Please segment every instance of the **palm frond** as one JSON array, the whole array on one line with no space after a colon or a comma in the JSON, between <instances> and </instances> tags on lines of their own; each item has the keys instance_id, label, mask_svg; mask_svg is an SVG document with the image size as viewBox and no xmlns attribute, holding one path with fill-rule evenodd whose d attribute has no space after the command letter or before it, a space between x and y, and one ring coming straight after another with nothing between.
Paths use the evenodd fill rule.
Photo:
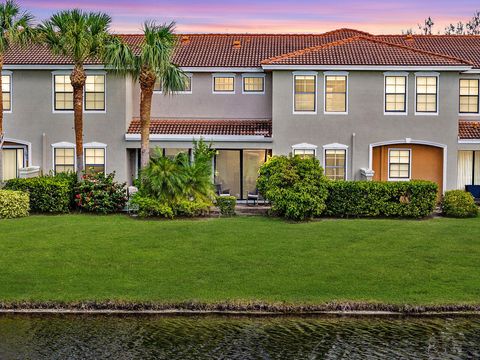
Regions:
<instances>
[{"instance_id":1,"label":"palm frond","mask_svg":"<svg viewBox=\"0 0 480 360\"><path fill-rule=\"evenodd\" d=\"M13 0L8 0L0 4L0 53L3 53L9 49L12 45L25 45L35 38L35 32L32 26L34 18L28 11L22 11L20 6Z\"/></svg>"}]
</instances>

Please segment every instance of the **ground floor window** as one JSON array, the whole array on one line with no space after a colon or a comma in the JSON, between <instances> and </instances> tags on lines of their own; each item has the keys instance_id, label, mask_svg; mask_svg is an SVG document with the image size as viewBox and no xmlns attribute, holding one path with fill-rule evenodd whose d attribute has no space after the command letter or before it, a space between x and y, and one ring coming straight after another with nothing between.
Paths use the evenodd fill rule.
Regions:
<instances>
[{"instance_id":1,"label":"ground floor window","mask_svg":"<svg viewBox=\"0 0 480 360\"><path fill-rule=\"evenodd\" d=\"M410 180L410 175L411 151L408 149L389 149L388 172L388 176L390 180Z\"/></svg>"},{"instance_id":2,"label":"ground floor window","mask_svg":"<svg viewBox=\"0 0 480 360\"><path fill-rule=\"evenodd\" d=\"M249 193L255 192L256 187L256 180L258 176L258 171L261 166L266 160L270 150L245 149L243 150L229 150L219 149L216 153L214 161L214 181L217 192L227 194L227 193L240 199L246 199Z\"/></svg>"},{"instance_id":3,"label":"ground floor window","mask_svg":"<svg viewBox=\"0 0 480 360\"><path fill-rule=\"evenodd\" d=\"M25 166L25 148L12 148L6 147L2 149L3 153L3 181L4 181L18 177L18 170Z\"/></svg>"},{"instance_id":4,"label":"ground floor window","mask_svg":"<svg viewBox=\"0 0 480 360\"><path fill-rule=\"evenodd\" d=\"M458 151L458 177L457 184L459 189L465 189L465 185L480 185L480 151L466 150L468 151Z\"/></svg>"},{"instance_id":5,"label":"ground floor window","mask_svg":"<svg viewBox=\"0 0 480 360\"><path fill-rule=\"evenodd\" d=\"M315 157L315 149L293 149L293 154L294 156L298 156L302 158L311 158Z\"/></svg>"},{"instance_id":6,"label":"ground floor window","mask_svg":"<svg viewBox=\"0 0 480 360\"><path fill-rule=\"evenodd\" d=\"M326 149L324 154L325 160L324 162L325 166L325 174L329 179L334 180L346 180L346 149Z\"/></svg>"},{"instance_id":7,"label":"ground floor window","mask_svg":"<svg viewBox=\"0 0 480 360\"><path fill-rule=\"evenodd\" d=\"M84 150L85 164L85 171L88 173L96 173L105 172L105 148L87 148Z\"/></svg>"},{"instance_id":8,"label":"ground floor window","mask_svg":"<svg viewBox=\"0 0 480 360\"><path fill-rule=\"evenodd\" d=\"M185 153L186 154L190 157L190 149L186 148L167 148L163 149L163 156L165 156L172 159L176 156L181 153Z\"/></svg>"},{"instance_id":9,"label":"ground floor window","mask_svg":"<svg viewBox=\"0 0 480 360\"><path fill-rule=\"evenodd\" d=\"M54 148L54 173L69 172L75 172L75 148Z\"/></svg>"}]
</instances>

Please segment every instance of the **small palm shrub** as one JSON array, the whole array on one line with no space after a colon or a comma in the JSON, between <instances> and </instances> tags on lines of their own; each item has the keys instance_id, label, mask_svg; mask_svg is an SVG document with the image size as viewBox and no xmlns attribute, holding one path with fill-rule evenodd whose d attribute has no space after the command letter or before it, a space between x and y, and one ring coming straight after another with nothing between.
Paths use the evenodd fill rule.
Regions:
<instances>
[{"instance_id":1,"label":"small palm shrub","mask_svg":"<svg viewBox=\"0 0 480 360\"><path fill-rule=\"evenodd\" d=\"M14 218L25 217L29 215L29 194L21 191L5 190L0 190L0 219L5 219Z\"/></svg>"},{"instance_id":2,"label":"small palm shrub","mask_svg":"<svg viewBox=\"0 0 480 360\"><path fill-rule=\"evenodd\" d=\"M475 203L473 196L469 193L465 191L461 190L453 190L445 192L442 204L442 210L444 215L449 217L464 218L470 217L474 217L478 216L479 209Z\"/></svg>"},{"instance_id":3,"label":"small palm shrub","mask_svg":"<svg viewBox=\"0 0 480 360\"><path fill-rule=\"evenodd\" d=\"M161 149L155 149L148 166L140 173L139 191L133 203L139 207L138 215L143 216L154 216L171 217L175 216L190 217L206 215L213 204L214 191L211 179L212 173L212 159L215 151L201 140L194 143L193 161L184 153L180 153L173 159L163 156ZM172 213L164 209L170 208Z\"/></svg>"},{"instance_id":4,"label":"small palm shrub","mask_svg":"<svg viewBox=\"0 0 480 360\"><path fill-rule=\"evenodd\" d=\"M325 176L318 160L314 158L307 158L303 159L299 157L273 156L265 163L261 167L259 171L259 176L257 180L257 188L264 198L270 201L272 205L272 211L276 214L283 217L294 220L303 220L320 216L325 210L325 201L328 195Z\"/></svg>"},{"instance_id":5,"label":"small palm shrub","mask_svg":"<svg viewBox=\"0 0 480 360\"><path fill-rule=\"evenodd\" d=\"M114 180L114 173L106 175L102 173L93 173L91 174L84 174L82 182L77 183L75 190L75 202L79 210L96 213L107 214L122 211L126 204L127 199L126 192L125 183L121 184Z\"/></svg>"}]
</instances>

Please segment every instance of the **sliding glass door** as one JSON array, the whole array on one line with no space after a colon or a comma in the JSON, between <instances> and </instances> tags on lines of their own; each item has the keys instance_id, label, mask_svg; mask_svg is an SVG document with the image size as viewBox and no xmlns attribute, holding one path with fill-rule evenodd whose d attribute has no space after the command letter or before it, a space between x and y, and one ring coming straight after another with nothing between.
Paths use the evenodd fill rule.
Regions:
<instances>
[{"instance_id":1,"label":"sliding glass door","mask_svg":"<svg viewBox=\"0 0 480 360\"><path fill-rule=\"evenodd\" d=\"M458 174L457 187L464 190L466 185L480 185L480 151L466 150L468 151L458 151Z\"/></svg>"},{"instance_id":2,"label":"sliding glass door","mask_svg":"<svg viewBox=\"0 0 480 360\"><path fill-rule=\"evenodd\" d=\"M3 179L4 181L18 177L18 169L24 167L24 148L3 148Z\"/></svg>"},{"instance_id":3,"label":"sliding glass door","mask_svg":"<svg viewBox=\"0 0 480 360\"><path fill-rule=\"evenodd\" d=\"M222 192L227 193L240 199L246 199L249 192L254 192L256 188L256 180L258 176L258 171L260 167L266 160L268 150L223 150L217 150L215 158L215 183L217 190Z\"/></svg>"}]
</instances>

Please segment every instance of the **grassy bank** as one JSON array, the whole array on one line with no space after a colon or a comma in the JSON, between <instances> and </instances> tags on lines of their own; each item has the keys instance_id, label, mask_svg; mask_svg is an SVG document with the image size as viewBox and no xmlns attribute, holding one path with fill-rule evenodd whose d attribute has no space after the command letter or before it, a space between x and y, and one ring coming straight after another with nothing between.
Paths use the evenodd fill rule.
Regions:
<instances>
[{"instance_id":1,"label":"grassy bank","mask_svg":"<svg viewBox=\"0 0 480 360\"><path fill-rule=\"evenodd\" d=\"M480 219L437 219L422 221L382 220L328 220L306 223L292 223L262 217L171 221L141 221L122 216L95 216L70 215L66 216L34 216L22 219L0 221L0 302L30 301L35 302L53 302L107 301L169 303L197 302L207 304L234 301L301 304L321 304L334 301L421 305L480 304Z\"/></svg>"}]
</instances>

